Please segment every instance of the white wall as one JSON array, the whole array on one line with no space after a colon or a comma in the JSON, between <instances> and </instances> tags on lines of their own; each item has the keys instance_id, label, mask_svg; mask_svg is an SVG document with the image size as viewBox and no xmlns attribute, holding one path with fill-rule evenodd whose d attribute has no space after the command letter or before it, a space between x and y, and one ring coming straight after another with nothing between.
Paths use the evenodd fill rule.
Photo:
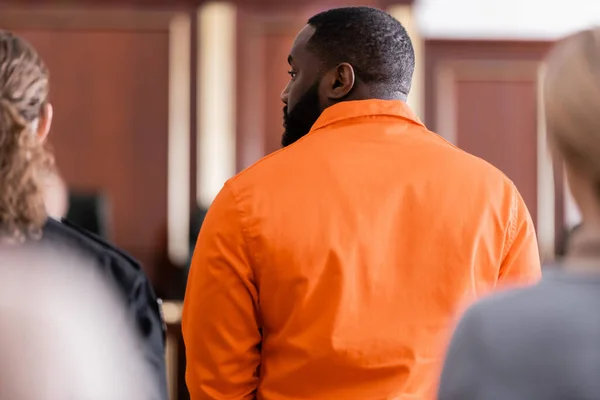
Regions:
<instances>
[{"instance_id":1,"label":"white wall","mask_svg":"<svg viewBox=\"0 0 600 400\"><path fill-rule=\"evenodd\" d=\"M555 39L580 29L600 24L600 0L439 0L416 0L416 19L421 32L425 37L484 39L503 39L548 40Z\"/></svg>"}]
</instances>

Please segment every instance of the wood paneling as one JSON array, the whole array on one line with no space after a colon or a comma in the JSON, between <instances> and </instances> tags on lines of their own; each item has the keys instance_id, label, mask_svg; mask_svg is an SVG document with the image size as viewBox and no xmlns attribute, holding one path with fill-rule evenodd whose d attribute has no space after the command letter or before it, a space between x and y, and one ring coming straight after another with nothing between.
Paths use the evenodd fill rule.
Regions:
<instances>
[{"instance_id":1,"label":"wood paneling","mask_svg":"<svg viewBox=\"0 0 600 400\"><path fill-rule=\"evenodd\" d=\"M443 62L438 66L436 83L442 88L437 98L437 132L463 149L488 161L500 169L515 182L527 204L534 220L537 214L537 79L537 62L521 61L484 61L471 60L455 62Z\"/></svg>"},{"instance_id":2,"label":"wood paneling","mask_svg":"<svg viewBox=\"0 0 600 400\"><path fill-rule=\"evenodd\" d=\"M513 180L521 193L535 222L537 215L537 156L538 118L537 89L538 67L550 44L543 42L492 42L450 41L437 40L425 42L426 62L426 122L431 129L446 137L463 149L492 163Z\"/></svg>"},{"instance_id":3,"label":"wood paneling","mask_svg":"<svg viewBox=\"0 0 600 400\"><path fill-rule=\"evenodd\" d=\"M121 6L144 7L170 7L177 6L196 7L210 0L61 0L60 4L75 6L90 5L112 5L117 4ZM232 0L238 5L248 7L263 7L268 8L281 6L283 0ZM59 3L57 0L3 0L3 3L23 5L26 4L54 4ZM413 4L415 0L380 0L379 6L388 6L394 4ZM321 0L297 0L293 2L294 6L308 6L325 2Z\"/></svg>"},{"instance_id":4,"label":"wood paneling","mask_svg":"<svg viewBox=\"0 0 600 400\"><path fill-rule=\"evenodd\" d=\"M168 12L147 12L127 11L101 12L37 11L29 9L24 12L2 10L0 17L0 25L15 32L29 40L42 55L51 72L51 101L55 108L55 119L50 138L60 170L71 187L78 189L98 190L107 194L112 211L111 240L143 262L151 278L155 278L158 266L157 261L166 250L169 92L169 22L175 14Z\"/></svg>"}]
</instances>

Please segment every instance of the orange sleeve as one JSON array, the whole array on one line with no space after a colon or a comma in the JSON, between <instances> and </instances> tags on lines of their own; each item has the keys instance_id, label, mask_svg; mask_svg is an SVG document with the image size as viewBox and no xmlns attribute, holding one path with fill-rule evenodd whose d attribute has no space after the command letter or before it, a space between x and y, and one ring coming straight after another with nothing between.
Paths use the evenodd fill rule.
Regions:
<instances>
[{"instance_id":1,"label":"orange sleeve","mask_svg":"<svg viewBox=\"0 0 600 400\"><path fill-rule=\"evenodd\" d=\"M537 282L541 276L541 264L534 224L528 211L524 201L515 187L514 190L509 222L506 235L505 255L500 269L499 280L500 284L512 285L531 284Z\"/></svg>"},{"instance_id":2,"label":"orange sleeve","mask_svg":"<svg viewBox=\"0 0 600 400\"><path fill-rule=\"evenodd\" d=\"M226 184L209 209L201 228L192 260L183 308L182 326L187 358L186 381L192 400L209 399L250 399L254 397L258 382L258 370L261 359L259 348L261 341L258 319L258 296L239 212L230 187Z\"/></svg>"}]
</instances>

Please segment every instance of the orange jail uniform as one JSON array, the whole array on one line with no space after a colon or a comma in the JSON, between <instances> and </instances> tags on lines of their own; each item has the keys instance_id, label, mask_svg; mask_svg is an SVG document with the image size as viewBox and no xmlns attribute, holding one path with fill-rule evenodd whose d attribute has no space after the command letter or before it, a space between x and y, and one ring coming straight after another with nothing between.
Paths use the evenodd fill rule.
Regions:
<instances>
[{"instance_id":1,"label":"orange jail uniform","mask_svg":"<svg viewBox=\"0 0 600 400\"><path fill-rule=\"evenodd\" d=\"M366 100L339 103L325 110L308 135L293 144L270 155L226 182L211 206L199 234L190 271L183 312L183 330L187 355L187 384L193 400L208 399L396 399L434 399L445 349L458 312L481 295L504 283L525 284L536 282L542 273L533 224L524 203L512 182L490 164L457 148L426 128L403 101Z\"/></svg>"}]
</instances>

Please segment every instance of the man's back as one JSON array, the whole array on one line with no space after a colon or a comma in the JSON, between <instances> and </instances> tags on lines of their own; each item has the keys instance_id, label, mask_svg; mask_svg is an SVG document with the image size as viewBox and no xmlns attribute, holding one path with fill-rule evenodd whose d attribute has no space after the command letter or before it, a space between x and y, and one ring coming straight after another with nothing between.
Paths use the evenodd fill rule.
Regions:
<instances>
[{"instance_id":1,"label":"man's back","mask_svg":"<svg viewBox=\"0 0 600 400\"><path fill-rule=\"evenodd\" d=\"M250 312L262 331L258 390L260 399L302 398L403 399L432 398L452 318L465 303L494 288L503 277L518 282L534 281L539 276L539 262L533 227L519 195L510 181L488 163L462 152L423 127L403 102L372 100L340 103L326 110L308 135L298 142L266 158L228 182L209 212L199 239L186 298L188 313L183 325L189 350L214 361L188 368L188 384L193 392L222 393L218 381L204 382L200 375L226 376L228 367L217 366L219 360L232 359L229 350L213 345L218 339L200 330L216 325L211 315L199 317L199 302L208 299L207 286L221 274L223 264L236 265L242 258L248 269L234 268L243 282L239 289L252 299ZM214 224L239 225L241 245L226 245L232 234L210 226ZM245 253L243 257L227 254L227 247ZM237 290L228 277L218 277L229 282L232 293ZM222 313L217 307L202 312ZM229 383L238 381L238 377L228 376ZM237 213L226 213L225 208L237 209ZM239 346L250 346L250 337Z\"/></svg>"}]
</instances>

